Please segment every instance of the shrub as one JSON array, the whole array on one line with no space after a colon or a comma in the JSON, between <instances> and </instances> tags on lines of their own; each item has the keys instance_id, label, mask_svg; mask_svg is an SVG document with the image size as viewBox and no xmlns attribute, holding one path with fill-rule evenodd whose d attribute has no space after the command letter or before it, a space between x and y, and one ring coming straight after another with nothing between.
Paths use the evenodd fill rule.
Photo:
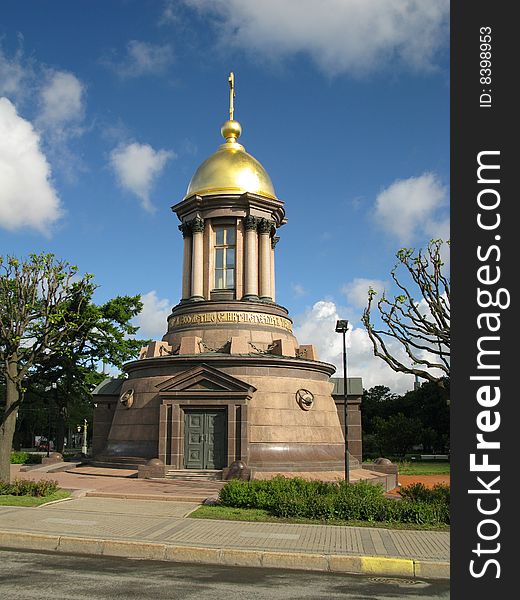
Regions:
<instances>
[{"instance_id":1,"label":"shrub","mask_svg":"<svg viewBox=\"0 0 520 600\"><path fill-rule=\"evenodd\" d=\"M37 481L18 479L16 479L11 483L0 481L0 495L31 496L43 497L52 494L58 490L58 481L53 481L41 480Z\"/></svg>"},{"instance_id":2,"label":"shrub","mask_svg":"<svg viewBox=\"0 0 520 600\"><path fill-rule=\"evenodd\" d=\"M37 464L41 463L42 457L39 455L26 452L19 451L15 451L11 453L11 461L10 459L11 464Z\"/></svg>"},{"instance_id":3,"label":"shrub","mask_svg":"<svg viewBox=\"0 0 520 600\"><path fill-rule=\"evenodd\" d=\"M419 485L410 486L402 490L402 500L389 499L385 497L383 487L363 481L351 485L343 481L336 483L327 483L294 478L277 477L269 481L259 480L249 481L231 480L221 489L219 498L221 504L232 507L265 509L275 516L286 518L306 518L324 521L335 520L356 520L372 522L379 521L438 525L449 522L449 488L445 486L436 486L431 490Z\"/></svg>"},{"instance_id":4,"label":"shrub","mask_svg":"<svg viewBox=\"0 0 520 600\"><path fill-rule=\"evenodd\" d=\"M399 493L403 498L412 501L419 501L427 503L444 503L449 505L450 501L450 487L443 484L438 484L431 488L427 488L423 483L416 483L402 488Z\"/></svg>"}]
</instances>

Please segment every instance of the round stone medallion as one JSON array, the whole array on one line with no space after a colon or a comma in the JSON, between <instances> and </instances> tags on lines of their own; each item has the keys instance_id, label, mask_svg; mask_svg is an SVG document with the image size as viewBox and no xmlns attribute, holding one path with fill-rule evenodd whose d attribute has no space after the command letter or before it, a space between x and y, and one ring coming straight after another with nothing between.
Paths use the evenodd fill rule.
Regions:
<instances>
[{"instance_id":1,"label":"round stone medallion","mask_svg":"<svg viewBox=\"0 0 520 600\"><path fill-rule=\"evenodd\" d=\"M134 399L134 389L130 389L120 396L120 400L121 404L127 408L129 408L132 406Z\"/></svg>"},{"instance_id":2,"label":"round stone medallion","mask_svg":"<svg viewBox=\"0 0 520 600\"><path fill-rule=\"evenodd\" d=\"M313 405L314 401L314 395L309 391L305 389L299 389L296 393L296 400L301 409L307 411L311 409Z\"/></svg>"}]
</instances>

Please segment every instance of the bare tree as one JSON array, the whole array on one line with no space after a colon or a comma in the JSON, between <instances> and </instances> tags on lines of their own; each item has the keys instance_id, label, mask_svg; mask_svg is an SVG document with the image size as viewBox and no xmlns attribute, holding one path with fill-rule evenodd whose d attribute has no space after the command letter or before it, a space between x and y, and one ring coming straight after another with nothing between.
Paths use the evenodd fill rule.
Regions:
<instances>
[{"instance_id":1,"label":"bare tree","mask_svg":"<svg viewBox=\"0 0 520 600\"><path fill-rule=\"evenodd\" d=\"M394 371L416 375L431 382L438 382L442 387L444 379L450 375L450 284L449 277L444 274L441 252L444 242L440 240L432 240L425 250L400 249L397 254L398 262L390 274L401 292L391 300L384 295L378 300L376 305L382 325L380 329L376 328L371 319L376 292L372 289L369 290L368 304L362 316L362 320L373 346L374 355L385 361ZM410 360L406 363L392 354L388 344L388 340L397 340ZM412 285L405 284L396 272L404 267ZM412 294L411 289L418 291L416 297Z\"/></svg>"},{"instance_id":2,"label":"bare tree","mask_svg":"<svg viewBox=\"0 0 520 600\"><path fill-rule=\"evenodd\" d=\"M77 268L64 261L56 260L52 254L32 255L25 262L12 257L0 257L0 375L5 381L5 400L0 423L0 480L9 481L10 455L18 410L24 394L24 383L31 368L36 362L44 364L73 330L81 328L84 303L91 297L94 287L89 274L81 278L77 278Z\"/></svg>"}]
</instances>

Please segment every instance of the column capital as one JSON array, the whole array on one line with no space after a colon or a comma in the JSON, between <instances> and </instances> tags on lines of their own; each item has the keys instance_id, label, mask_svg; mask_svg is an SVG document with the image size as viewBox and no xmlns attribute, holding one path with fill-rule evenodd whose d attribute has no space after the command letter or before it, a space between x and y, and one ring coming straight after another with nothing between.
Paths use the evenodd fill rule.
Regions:
<instances>
[{"instance_id":1,"label":"column capital","mask_svg":"<svg viewBox=\"0 0 520 600\"><path fill-rule=\"evenodd\" d=\"M275 248L277 243L278 243L280 239L281 238L277 236L273 236L271 239L271 246L273 249Z\"/></svg>"},{"instance_id":2,"label":"column capital","mask_svg":"<svg viewBox=\"0 0 520 600\"><path fill-rule=\"evenodd\" d=\"M178 227L182 234L183 238L190 237L191 237L192 234L190 225L186 222L182 222Z\"/></svg>"},{"instance_id":3,"label":"column capital","mask_svg":"<svg viewBox=\"0 0 520 600\"><path fill-rule=\"evenodd\" d=\"M202 233L204 230L205 222L203 218L199 217L195 217L194 219L189 222L190 227L192 233Z\"/></svg>"},{"instance_id":4,"label":"column capital","mask_svg":"<svg viewBox=\"0 0 520 600\"><path fill-rule=\"evenodd\" d=\"M270 234L274 226L274 222L268 219L263 218L259 218L261 219L258 219L258 232L261 234Z\"/></svg>"},{"instance_id":5,"label":"column capital","mask_svg":"<svg viewBox=\"0 0 520 600\"><path fill-rule=\"evenodd\" d=\"M256 230L258 225L258 221L257 217L250 215L249 215L244 218L244 226L246 231L251 230Z\"/></svg>"}]
</instances>

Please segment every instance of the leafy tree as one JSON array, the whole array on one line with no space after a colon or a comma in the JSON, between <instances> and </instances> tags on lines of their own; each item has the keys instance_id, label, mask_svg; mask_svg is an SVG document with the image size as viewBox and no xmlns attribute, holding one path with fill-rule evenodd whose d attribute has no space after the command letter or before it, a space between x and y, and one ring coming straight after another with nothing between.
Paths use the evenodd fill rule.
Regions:
<instances>
[{"instance_id":1,"label":"leafy tree","mask_svg":"<svg viewBox=\"0 0 520 600\"><path fill-rule=\"evenodd\" d=\"M73 386L87 384L88 360L92 369L96 360L108 354L115 365L122 361L142 343L126 338L137 330L124 319L138 313L141 307L138 297L122 299L118 298L98 308L91 301L95 288L91 275L78 276L76 267L49 254L32 255L25 262L12 257L0 257L0 377L5 381L5 399L0 422L0 480L9 481L10 454L18 411L31 381L38 381L44 386L45 379L56 382L61 375L70 393Z\"/></svg>"},{"instance_id":2,"label":"leafy tree","mask_svg":"<svg viewBox=\"0 0 520 600\"><path fill-rule=\"evenodd\" d=\"M389 452L389 446L388 439L382 433L382 424L388 422L394 415L401 414L419 423L420 427L412 445L421 444L424 451L442 453L448 450L449 444L450 422L449 406L445 400L449 395L449 379L442 387L435 383L425 382L417 389L410 391L403 395L391 394L389 389L384 386L377 386L368 390L364 390L362 408L363 451L368 455L377 453L381 455Z\"/></svg>"},{"instance_id":3,"label":"leafy tree","mask_svg":"<svg viewBox=\"0 0 520 600\"><path fill-rule=\"evenodd\" d=\"M31 373L27 383L28 390L47 397L47 404L51 406L55 414L57 441L56 450L63 451L64 438L67 425L83 422L83 417L91 422L92 408L91 389L106 377L97 371L97 363L102 360L117 367L121 367L123 363L136 356L139 349L148 342L132 338L138 328L130 324L130 320L143 308L139 296L121 296L110 300L103 305L97 306L90 301L82 306L82 325L80 330L71 332L71 334L44 364L37 364ZM52 383L57 383L55 392L48 390ZM72 415L76 415L74 421L70 422Z\"/></svg>"},{"instance_id":4,"label":"leafy tree","mask_svg":"<svg viewBox=\"0 0 520 600\"><path fill-rule=\"evenodd\" d=\"M384 293L376 305L383 328L378 330L370 319L376 293L373 289L369 290L368 304L362 316L362 320L373 346L374 355L385 361L394 371L416 375L426 380L443 386L450 373L450 280L443 272L444 265L441 256L442 240L432 240L425 251L403 248L397 252L398 262L390 274L401 293L390 300ZM387 343L389 339L398 341L408 357L410 362L405 363L391 352ZM396 273L399 267L403 266L414 287L406 286ZM412 289L419 293L415 298ZM432 373L432 369L436 369L439 374Z\"/></svg>"},{"instance_id":5,"label":"leafy tree","mask_svg":"<svg viewBox=\"0 0 520 600\"><path fill-rule=\"evenodd\" d=\"M399 397L390 392L390 388L383 386L377 386L363 391L362 406L362 430L364 434L373 434L374 430L373 421L375 417L386 418L392 414L394 407L393 400Z\"/></svg>"},{"instance_id":6,"label":"leafy tree","mask_svg":"<svg viewBox=\"0 0 520 600\"><path fill-rule=\"evenodd\" d=\"M379 417L374 418L374 427L380 446L384 452L390 455L395 455L404 456L415 444L419 443L422 428L419 419L407 417L402 413L397 413L385 420Z\"/></svg>"}]
</instances>

